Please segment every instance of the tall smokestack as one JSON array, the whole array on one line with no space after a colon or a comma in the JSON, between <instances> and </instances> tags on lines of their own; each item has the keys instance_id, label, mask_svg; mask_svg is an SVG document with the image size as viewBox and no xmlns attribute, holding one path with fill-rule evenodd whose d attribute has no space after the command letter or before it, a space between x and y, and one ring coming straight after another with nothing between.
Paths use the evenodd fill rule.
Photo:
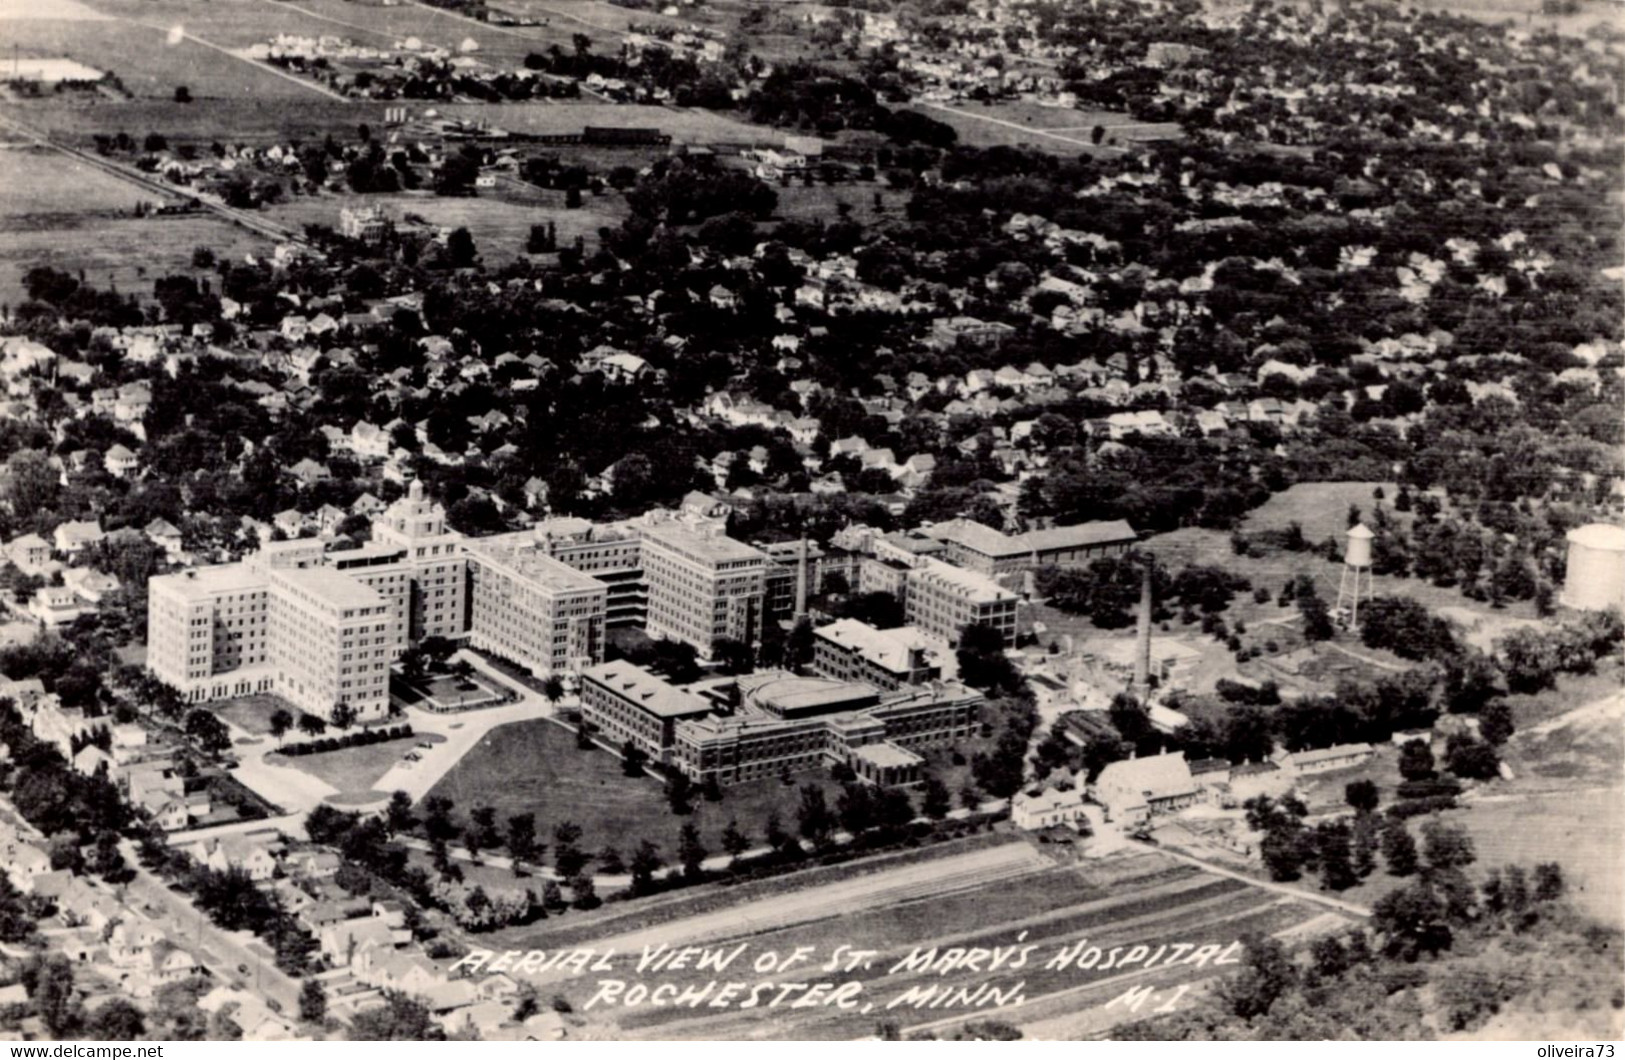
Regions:
<instances>
[{"instance_id":1,"label":"tall smokestack","mask_svg":"<svg viewBox=\"0 0 1625 1060\"><path fill-rule=\"evenodd\" d=\"M794 617L798 620L806 616L807 609L808 569L808 544L804 534L799 543L797 566L797 573Z\"/></svg>"},{"instance_id":2,"label":"tall smokestack","mask_svg":"<svg viewBox=\"0 0 1625 1060\"><path fill-rule=\"evenodd\" d=\"M1142 697L1147 697L1149 692L1151 629L1151 598L1152 590L1151 567L1148 561L1143 569L1137 625L1137 640L1135 660L1134 691Z\"/></svg>"}]
</instances>

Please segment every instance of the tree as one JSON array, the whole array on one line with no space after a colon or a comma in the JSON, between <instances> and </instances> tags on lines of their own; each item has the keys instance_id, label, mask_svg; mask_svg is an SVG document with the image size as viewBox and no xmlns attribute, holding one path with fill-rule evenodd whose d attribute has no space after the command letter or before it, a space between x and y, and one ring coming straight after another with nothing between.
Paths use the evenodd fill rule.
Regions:
<instances>
[{"instance_id":1,"label":"tree","mask_svg":"<svg viewBox=\"0 0 1625 1060\"><path fill-rule=\"evenodd\" d=\"M579 874L570 878L569 883L572 893L572 905L575 909L586 911L596 908L602 904L596 893L594 882L591 876L584 874Z\"/></svg>"},{"instance_id":2,"label":"tree","mask_svg":"<svg viewBox=\"0 0 1625 1060\"><path fill-rule=\"evenodd\" d=\"M533 863L540 855L538 844L534 814L524 813L511 816L508 821L507 836L507 847L516 867L522 863Z\"/></svg>"},{"instance_id":3,"label":"tree","mask_svg":"<svg viewBox=\"0 0 1625 1060\"><path fill-rule=\"evenodd\" d=\"M800 788L800 800L797 811L798 830L801 836L819 845L827 844L835 825L835 819L828 806L823 790L816 785L808 784Z\"/></svg>"},{"instance_id":4,"label":"tree","mask_svg":"<svg viewBox=\"0 0 1625 1060\"><path fill-rule=\"evenodd\" d=\"M600 872L607 875L622 875L628 871L619 849L607 844L596 856L598 867Z\"/></svg>"},{"instance_id":5,"label":"tree","mask_svg":"<svg viewBox=\"0 0 1625 1060\"><path fill-rule=\"evenodd\" d=\"M1379 791L1375 783L1367 778L1345 784L1345 802L1359 814L1374 812L1379 804Z\"/></svg>"},{"instance_id":6,"label":"tree","mask_svg":"<svg viewBox=\"0 0 1625 1060\"><path fill-rule=\"evenodd\" d=\"M1357 876L1364 878L1369 876L1375 871L1380 829L1378 819L1374 814L1362 813L1355 817L1352 828L1352 867Z\"/></svg>"},{"instance_id":7,"label":"tree","mask_svg":"<svg viewBox=\"0 0 1625 1060\"><path fill-rule=\"evenodd\" d=\"M1335 628L1331 620L1329 611L1323 599L1312 591L1306 595L1300 591L1297 600L1297 606L1304 623L1304 637L1311 642L1330 640L1335 634Z\"/></svg>"},{"instance_id":8,"label":"tree","mask_svg":"<svg viewBox=\"0 0 1625 1060\"><path fill-rule=\"evenodd\" d=\"M709 854L703 845L698 831L692 822L686 822L680 830L677 850L678 858L685 876L693 881L703 877L702 863Z\"/></svg>"},{"instance_id":9,"label":"tree","mask_svg":"<svg viewBox=\"0 0 1625 1060\"><path fill-rule=\"evenodd\" d=\"M653 889L653 874L662 867L663 862L659 855L657 846L648 840L643 840L635 851L630 865L631 883L631 891L634 896L648 895Z\"/></svg>"},{"instance_id":10,"label":"tree","mask_svg":"<svg viewBox=\"0 0 1625 1060\"><path fill-rule=\"evenodd\" d=\"M1415 841L1410 834L1403 818L1389 817L1383 828L1381 845L1383 858L1389 875L1402 878L1414 874L1418 867L1418 853Z\"/></svg>"},{"instance_id":11,"label":"tree","mask_svg":"<svg viewBox=\"0 0 1625 1060\"><path fill-rule=\"evenodd\" d=\"M764 834L767 843L772 850L777 853L783 853L794 841L793 837L784 829L781 818L775 810L769 814L766 820Z\"/></svg>"},{"instance_id":12,"label":"tree","mask_svg":"<svg viewBox=\"0 0 1625 1060\"><path fill-rule=\"evenodd\" d=\"M554 864L559 874L565 878L573 877L582 871L589 859L588 855L581 851L577 845L582 833L580 826L572 822L566 821L556 826L554 832Z\"/></svg>"},{"instance_id":13,"label":"tree","mask_svg":"<svg viewBox=\"0 0 1625 1060\"><path fill-rule=\"evenodd\" d=\"M89 1037L100 1040L121 1041L135 1041L146 1034L146 1022L143 1013L132 1003L122 998L113 998L102 1005L89 1017L86 1027Z\"/></svg>"},{"instance_id":14,"label":"tree","mask_svg":"<svg viewBox=\"0 0 1625 1060\"><path fill-rule=\"evenodd\" d=\"M21 981L38 1016L55 1039L73 1038L83 1022L83 1012L76 994L73 968L67 957L59 954L50 955L36 954L27 960L21 970Z\"/></svg>"},{"instance_id":15,"label":"tree","mask_svg":"<svg viewBox=\"0 0 1625 1060\"><path fill-rule=\"evenodd\" d=\"M356 723L358 716L355 708L349 703L340 701L332 708L330 716L332 725L341 731L346 731Z\"/></svg>"},{"instance_id":16,"label":"tree","mask_svg":"<svg viewBox=\"0 0 1625 1060\"><path fill-rule=\"evenodd\" d=\"M1296 966L1280 941L1269 937L1253 934L1243 939L1244 952L1242 968L1234 975L1222 981L1218 993L1226 1008L1239 1018L1248 1019L1266 1015L1275 1002L1296 985L1298 976Z\"/></svg>"},{"instance_id":17,"label":"tree","mask_svg":"<svg viewBox=\"0 0 1625 1060\"><path fill-rule=\"evenodd\" d=\"M1352 863L1350 826L1340 820L1321 823L1315 830L1316 853L1324 889L1335 891L1345 890L1359 882Z\"/></svg>"},{"instance_id":18,"label":"tree","mask_svg":"<svg viewBox=\"0 0 1625 1060\"><path fill-rule=\"evenodd\" d=\"M1417 739L1408 741L1401 746L1398 767L1403 778L1408 781L1430 780L1435 774L1435 759L1426 740Z\"/></svg>"},{"instance_id":19,"label":"tree","mask_svg":"<svg viewBox=\"0 0 1625 1060\"><path fill-rule=\"evenodd\" d=\"M457 834L457 827L452 820L453 800L444 796L429 796L423 801L424 813L424 829L431 840L448 841Z\"/></svg>"},{"instance_id":20,"label":"tree","mask_svg":"<svg viewBox=\"0 0 1625 1060\"><path fill-rule=\"evenodd\" d=\"M448 258L454 268L464 268L472 266L478 257L474 239L466 227L460 227L453 230L446 242Z\"/></svg>"},{"instance_id":21,"label":"tree","mask_svg":"<svg viewBox=\"0 0 1625 1060\"><path fill-rule=\"evenodd\" d=\"M740 829L737 819L730 819L721 837L721 843L725 852L736 859L751 847L751 838Z\"/></svg>"},{"instance_id":22,"label":"tree","mask_svg":"<svg viewBox=\"0 0 1625 1060\"><path fill-rule=\"evenodd\" d=\"M173 95L174 102L181 104L188 104L192 102L192 96L189 87L185 85L180 85L175 88Z\"/></svg>"},{"instance_id":23,"label":"tree","mask_svg":"<svg viewBox=\"0 0 1625 1060\"><path fill-rule=\"evenodd\" d=\"M280 746L284 735L290 730L293 724L292 714L284 708L279 708L272 713L269 720L270 732L277 739Z\"/></svg>"},{"instance_id":24,"label":"tree","mask_svg":"<svg viewBox=\"0 0 1625 1060\"><path fill-rule=\"evenodd\" d=\"M1476 853L1471 838L1463 827L1446 824L1438 820L1432 820L1423 825L1423 854L1430 872L1436 872L1464 868L1476 861Z\"/></svg>"},{"instance_id":25,"label":"tree","mask_svg":"<svg viewBox=\"0 0 1625 1060\"><path fill-rule=\"evenodd\" d=\"M410 795L406 791L398 790L392 793L385 812L385 822L388 832L392 835L411 831L418 823L413 810L413 803Z\"/></svg>"},{"instance_id":26,"label":"tree","mask_svg":"<svg viewBox=\"0 0 1625 1060\"><path fill-rule=\"evenodd\" d=\"M1449 948L1453 938L1444 903L1427 885L1414 883L1388 893L1373 908L1371 925L1383 941L1383 949L1389 956L1412 962L1424 954L1433 954Z\"/></svg>"},{"instance_id":27,"label":"tree","mask_svg":"<svg viewBox=\"0 0 1625 1060\"><path fill-rule=\"evenodd\" d=\"M548 699L550 704L556 704L562 699L564 692L563 681L556 675L551 675L542 681L542 689L544 697Z\"/></svg>"},{"instance_id":28,"label":"tree","mask_svg":"<svg viewBox=\"0 0 1625 1060\"><path fill-rule=\"evenodd\" d=\"M642 776L644 772L644 766L648 756L633 740L629 739L623 743L621 750L623 776L632 777Z\"/></svg>"},{"instance_id":29,"label":"tree","mask_svg":"<svg viewBox=\"0 0 1625 1060\"><path fill-rule=\"evenodd\" d=\"M212 755L219 755L230 749L231 745L230 733L223 722L213 714L205 710L195 709L186 716L184 728L187 735L202 752Z\"/></svg>"},{"instance_id":30,"label":"tree","mask_svg":"<svg viewBox=\"0 0 1625 1060\"><path fill-rule=\"evenodd\" d=\"M326 731L327 726L325 721L316 715L305 713L300 716L297 726L302 733L313 738L320 736Z\"/></svg>"},{"instance_id":31,"label":"tree","mask_svg":"<svg viewBox=\"0 0 1625 1060\"><path fill-rule=\"evenodd\" d=\"M943 820L952 808L951 796L946 784L934 774L928 776L925 781L922 803L922 810L925 815L933 820Z\"/></svg>"},{"instance_id":32,"label":"tree","mask_svg":"<svg viewBox=\"0 0 1625 1060\"><path fill-rule=\"evenodd\" d=\"M299 994L299 1017L303 1022L319 1024L325 1021L327 1009L327 998L325 989L319 980L307 977L304 981Z\"/></svg>"},{"instance_id":33,"label":"tree","mask_svg":"<svg viewBox=\"0 0 1625 1060\"><path fill-rule=\"evenodd\" d=\"M1562 897L1565 887L1564 880L1560 866L1555 862L1537 863L1534 872L1534 897L1537 902L1552 902Z\"/></svg>"},{"instance_id":34,"label":"tree","mask_svg":"<svg viewBox=\"0 0 1625 1060\"><path fill-rule=\"evenodd\" d=\"M1512 735L1515 730L1512 708L1504 699L1496 699L1487 703L1479 713L1480 733L1484 740L1493 747L1498 747L1506 742Z\"/></svg>"},{"instance_id":35,"label":"tree","mask_svg":"<svg viewBox=\"0 0 1625 1060\"><path fill-rule=\"evenodd\" d=\"M1448 739L1445 757L1446 768L1455 776L1465 779L1490 779L1499 775L1499 758L1493 746L1488 742L1478 739L1467 733L1455 733Z\"/></svg>"},{"instance_id":36,"label":"tree","mask_svg":"<svg viewBox=\"0 0 1625 1060\"><path fill-rule=\"evenodd\" d=\"M687 775L679 771L673 771L666 785L666 793L671 812L676 815L685 815L691 812L692 785Z\"/></svg>"},{"instance_id":37,"label":"tree","mask_svg":"<svg viewBox=\"0 0 1625 1060\"><path fill-rule=\"evenodd\" d=\"M445 1033L424 1004L405 994L391 990L385 990L385 1004L356 1014L351 1020L350 1039L357 1041L445 1041Z\"/></svg>"}]
</instances>

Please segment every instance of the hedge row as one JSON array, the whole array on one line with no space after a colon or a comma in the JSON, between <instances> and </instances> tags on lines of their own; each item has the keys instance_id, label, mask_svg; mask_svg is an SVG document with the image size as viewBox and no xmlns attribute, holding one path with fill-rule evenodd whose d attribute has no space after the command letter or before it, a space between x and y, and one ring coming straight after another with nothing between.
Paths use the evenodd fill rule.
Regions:
<instances>
[{"instance_id":1,"label":"hedge row","mask_svg":"<svg viewBox=\"0 0 1625 1060\"><path fill-rule=\"evenodd\" d=\"M1456 808L1457 802L1453 795L1437 795L1400 802L1390 806L1386 812L1391 816L1402 819L1430 814L1434 812Z\"/></svg>"},{"instance_id":2,"label":"hedge row","mask_svg":"<svg viewBox=\"0 0 1625 1060\"><path fill-rule=\"evenodd\" d=\"M387 729L364 729L341 736L324 738L283 747L279 753L289 756L301 756L329 752L357 746L366 746L414 736L410 725L401 725Z\"/></svg>"},{"instance_id":3,"label":"hedge row","mask_svg":"<svg viewBox=\"0 0 1625 1060\"><path fill-rule=\"evenodd\" d=\"M1419 799L1443 796L1454 796L1461 793L1462 785L1457 781L1446 778L1410 781L1399 784L1394 791L1400 799Z\"/></svg>"}]
</instances>

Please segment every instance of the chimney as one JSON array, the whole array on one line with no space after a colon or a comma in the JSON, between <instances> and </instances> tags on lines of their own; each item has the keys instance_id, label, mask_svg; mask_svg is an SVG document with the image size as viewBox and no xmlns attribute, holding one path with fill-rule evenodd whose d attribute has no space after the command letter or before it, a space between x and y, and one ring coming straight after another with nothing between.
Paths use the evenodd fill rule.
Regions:
<instances>
[{"instance_id":1,"label":"chimney","mask_svg":"<svg viewBox=\"0 0 1625 1060\"><path fill-rule=\"evenodd\" d=\"M1134 692L1143 698L1148 698L1149 689L1151 628L1151 568L1149 560L1143 569L1137 628L1137 641L1135 659Z\"/></svg>"},{"instance_id":2,"label":"chimney","mask_svg":"<svg viewBox=\"0 0 1625 1060\"><path fill-rule=\"evenodd\" d=\"M806 537L804 533L799 542L797 565L794 618L799 620L807 615L808 564L808 547Z\"/></svg>"}]
</instances>

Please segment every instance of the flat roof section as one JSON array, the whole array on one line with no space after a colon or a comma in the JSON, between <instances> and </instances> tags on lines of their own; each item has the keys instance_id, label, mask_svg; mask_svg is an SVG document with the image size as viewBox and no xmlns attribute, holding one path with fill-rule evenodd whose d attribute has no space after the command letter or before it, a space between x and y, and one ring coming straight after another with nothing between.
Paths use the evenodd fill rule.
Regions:
<instances>
[{"instance_id":1,"label":"flat roof section","mask_svg":"<svg viewBox=\"0 0 1625 1060\"><path fill-rule=\"evenodd\" d=\"M644 710L661 718L683 718L710 714L714 708L710 702L696 693L670 685L663 679L644 668L628 662L618 661L586 668L582 673L584 679L598 684L617 695L634 703Z\"/></svg>"}]
</instances>

